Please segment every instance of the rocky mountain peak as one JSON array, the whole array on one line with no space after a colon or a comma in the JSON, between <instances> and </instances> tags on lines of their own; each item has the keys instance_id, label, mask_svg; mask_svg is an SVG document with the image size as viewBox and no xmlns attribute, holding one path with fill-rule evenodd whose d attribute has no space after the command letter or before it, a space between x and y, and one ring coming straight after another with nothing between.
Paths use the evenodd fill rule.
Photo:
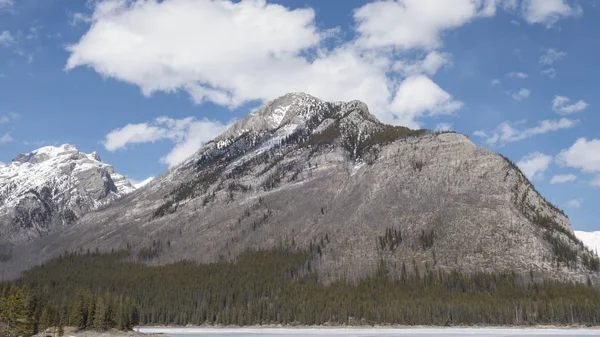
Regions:
<instances>
[{"instance_id":1,"label":"rocky mountain peak","mask_svg":"<svg viewBox=\"0 0 600 337\"><path fill-rule=\"evenodd\" d=\"M0 235L13 241L27 240L38 236L42 236L74 221L85 213L106 204L135 190L134 186L123 176L115 172L112 166L102 162L97 152L89 154L81 152L72 144L64 144L60 146L46 146L18 156L9 163L0 167Z\"/></svg>"},{"instance_id":2,"label":"rocky mountain peak","mask_svg":"<svg viewBox=\"0 0 600 337\"><path fill-rule=\"evenodd\" d=\"M76 147L70 144L64 144L60 146L46 146L30 152L26 154L20 154L12 160L12 162L25 163L37 164L59 156L73 154L80 154Z\"/></svg>"},{"instance_id":3,"label":"rocky mountain peak","mask_svg":"<svg viewBox=\"0 0 600 337\"><path fill-rule=\"evenodd\" d=\"M539 194L515 164L500 155L476 146L464 135L448 132L433 132L383 124L376 119L362 101L327 102L302 93L291 93L269 102L239 121L185 162L153 180L151 184L126 198L90 213L71 225L23 249L23 259L11 262L17 270L37 257L40 261L66 250L72 251L82 247L96 247L104 251L126 247L139 251L155 246L157 242L170 242L164 251L156 251L155 262L165 263L188 259L206 262L235 259L238 254L249 249L265 249L281 246L309 249L318 253L312 262L316 272L325 280L354 279L372 275L383 261L391 274L403 273L403 265L416 274L431 270L515 272L525 275L535 274L557 279L600 282L600 259L574 235L568 218ZM50 195L52 187L37 194ZM90 191L85 184L79 191ZM109 189L110 185L91 185Z\"/></svg>"}]
</instances>

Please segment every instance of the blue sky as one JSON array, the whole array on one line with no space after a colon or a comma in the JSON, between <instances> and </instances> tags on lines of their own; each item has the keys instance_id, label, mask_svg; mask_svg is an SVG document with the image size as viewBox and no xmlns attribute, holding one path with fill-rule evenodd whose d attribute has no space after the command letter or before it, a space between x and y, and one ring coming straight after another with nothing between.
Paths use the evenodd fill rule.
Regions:
<instances>
[{"instance_id":1,"label":"blue sky","mask_svg":"<svg viewBox=\"0 0 600 337\"><path fill-rule=\"evenodd\" d=\"M46 145L73 144L82 152L96 151L119 172L136 181L156 175L173 166L263 102L291 91L304 91L326 100L364 100L381 121L413 127L451 129L468 135L477 144L501 153L517 163L545 197L566 211L576 229L600 231L600 209L596 207L600 189L600 123L598 90L600 74L600 1L532 0L495 0L299 1L242 1L170 0L158 1L0 0L0 161L8 162L17 155Z\"/></svg>"}]
</instances>

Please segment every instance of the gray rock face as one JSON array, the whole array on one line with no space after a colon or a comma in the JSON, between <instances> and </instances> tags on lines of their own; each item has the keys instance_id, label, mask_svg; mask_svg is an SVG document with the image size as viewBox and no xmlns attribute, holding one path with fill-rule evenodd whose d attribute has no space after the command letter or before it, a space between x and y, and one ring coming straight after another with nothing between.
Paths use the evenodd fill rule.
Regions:
<instances>
[{"instance_id":1,"label":"gray rock face","mask_svg":"<svg viewBox=\"0 0 600 337\"><path fill-rule=\"evenodd\" d=\"M498 154L476 146L465 135L412 130L381 124L361 101L327 103L306 94L288 94L258 109L202 148L189 160L107 207L86 214L72 226L22 247L20 254L0 267L10 273L68 250L100 249L106 251L130 247L135 251L160 245L150 263L167 263L188 259L205 262L234 258L244 250L283 246L314 249L314 264L324 282L342 277L354 279L372 274L382 259L393 274L403 270L421 272L427 269L494 272L509 271L564 280L598 282L597 257L577 240L566 216L542 197L514 164Z\"/></svg>"},{"instance_id":2,"label":"gray rock face","mask_svg":"<svg viewBox=\"0 0 600 337\"><path fill-rule=\"evenodd\" d=\"M72 145L66 144L59 147L50 146L44 147L27 154L20 154L9 164L0 166L0 236L5 240L4 245L19 245L46 235L72 224L85 213L120 197L134 190L133 186L122 176L114 172L113 167L101 162L96 152L89 155L80 152Z\"/></svg>"}]
</instances>

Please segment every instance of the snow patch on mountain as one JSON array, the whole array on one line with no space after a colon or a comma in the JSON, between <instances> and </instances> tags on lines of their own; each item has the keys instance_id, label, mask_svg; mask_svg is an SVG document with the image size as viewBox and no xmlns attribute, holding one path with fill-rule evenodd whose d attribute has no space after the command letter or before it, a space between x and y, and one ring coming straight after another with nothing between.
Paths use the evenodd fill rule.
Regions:
<instances>
[{"instance_id":1,"label":"snow patch on mountain","mask_svg":"<svg viewBox=\"0 0 600 337\"><path fill-rule=\"evenodd\" d=\"M18 240L27 239L54 231L54 227L67 225L86 213L134 191L136 188L123 176L115 172L112 166L102 162L97 152L87 154L79 151L73 145L65 144L60 146L46 146L26 154L20 154L9 163L0 167L0 233L6 237L14 237Z\"/></svg>"},{"instance_id":2,"label":"snow patch on mountain","mask_svg":"<svg viewBox=\"0 0 600 337\"><path fill-rule=\"evenodd\" d=\"M154 175L150 177L145 179L141 181L135 181L131 180L131 182L133 185L135 189L139 189L145 186L149 183L155 179Z\"/></svg>"}]
</instances>

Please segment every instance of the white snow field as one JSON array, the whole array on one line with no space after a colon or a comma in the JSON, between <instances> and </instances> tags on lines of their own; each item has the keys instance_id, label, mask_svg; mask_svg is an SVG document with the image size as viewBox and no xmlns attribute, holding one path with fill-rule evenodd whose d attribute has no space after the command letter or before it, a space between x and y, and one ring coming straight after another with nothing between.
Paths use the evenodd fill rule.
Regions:
<instances>
[{"instance_id":1,"label":"white snow field","mask_svg":"<svg viewBox=\"0 0 600 337\"><path fill-rule=\"evenodd\" d=\"M408 328L400 329L378 328L369 329L361 328L172 328L150 327L142 327L135 330L144 333L163 334L174 337L191 337L195 336L204 337L214 336L219 337L245 337L266 336L297 337L301 336L320 337L340 336L357 337L372 337L412 336L427 337L452 336L478 336L489 337L512 336L600 336L600 329L551 328Z\"/></svg>"}]
</instances>

